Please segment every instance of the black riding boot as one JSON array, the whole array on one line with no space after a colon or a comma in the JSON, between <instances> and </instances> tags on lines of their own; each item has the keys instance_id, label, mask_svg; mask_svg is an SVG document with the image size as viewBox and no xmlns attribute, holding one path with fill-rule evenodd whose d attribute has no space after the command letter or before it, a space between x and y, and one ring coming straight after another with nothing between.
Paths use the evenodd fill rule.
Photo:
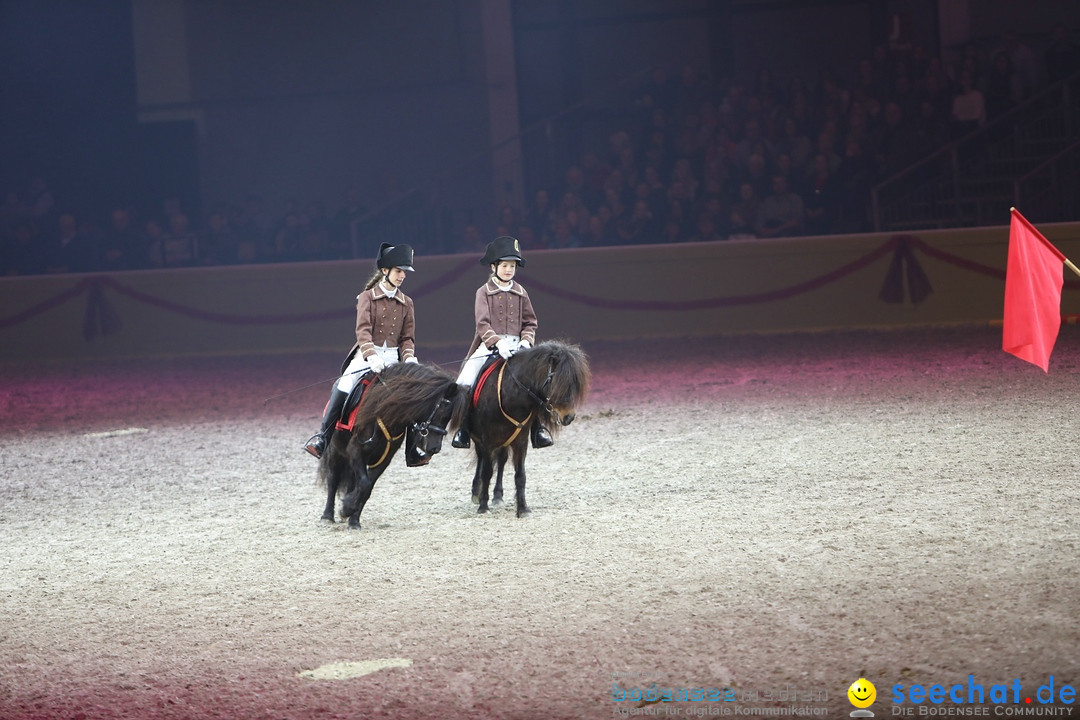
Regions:
<instances>
[{"instance_id":1,"label":"black riding boot","mask_svg":"<svg viewBox=\"0 0 1080 720\"><path fill-rule=\"evenodd\" d=\"M350 393L339 390L335 385L325 410L320 431L314 435L306 442L304 449L316 458L320 458L331 438L336 424L340 418L343 407Z\"/></svg>"},{"instance_id":2,"label":"black riding boot","mask_svg":"<svg viewBox=\"0 0 1080 720\"><path fill-rule=\"evenodd\" d=\"M468 421L466 418L462 423L459 429L453 438L451 443L454 448L466 449L471 447L470 433L469 432Z\"/></svg>"},{"instance_id":3,"label":"black riding boot","mask_svg":"<svg viewBox=\"0 0 1080 720\"><path fill-rule=\"evenodd\" d=\"M533 448L545 448L554 444L553 439L548 429L538 422L533 424L531 431L531 442Z\"/></svg>"}]
</instances>

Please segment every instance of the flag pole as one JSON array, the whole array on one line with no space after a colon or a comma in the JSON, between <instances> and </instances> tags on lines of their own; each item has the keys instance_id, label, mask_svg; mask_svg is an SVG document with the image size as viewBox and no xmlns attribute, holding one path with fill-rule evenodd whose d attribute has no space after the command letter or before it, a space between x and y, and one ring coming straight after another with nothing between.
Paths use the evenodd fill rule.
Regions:
<instances>
[{"instance_id":1,"label":"flag pole","mask_svg":"<svg viewBox=\"0 0 1080 720\"><path fill-rule=\"evenodd\" d=\"M1062 258L1065 266L1074 272L1078 276L1080 276L1080 269L1070 260L1059 252L1061 251L1052 245L1051 246ZM1010 213L1015 213L1027 224L1026 218L1019 214L1015 207L1010 207ZM1040 232L1037 236L1042 237Z\"/></svg>"}]
</instances>

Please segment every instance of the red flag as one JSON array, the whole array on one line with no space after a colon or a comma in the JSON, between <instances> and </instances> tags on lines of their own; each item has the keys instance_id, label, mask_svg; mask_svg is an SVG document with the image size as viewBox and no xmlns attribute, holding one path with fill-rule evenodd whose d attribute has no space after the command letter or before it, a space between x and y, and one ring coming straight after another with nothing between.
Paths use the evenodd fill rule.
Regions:
<instances>
[{"instance_id":1,"label":"red flag","mask_svg":"<svg viewBox=\"0 0 1080 720\"><path fill-rule=\"evenodd\" d=\"M1049 359L1060 328L1061 318L1060 310L1063 281L1063 265L1066 259L1049 241L1016 210L1012 209L1006 273L1003 325L1003 350L1038 366L1047 372Z\"/></svg>"}]
</instances>

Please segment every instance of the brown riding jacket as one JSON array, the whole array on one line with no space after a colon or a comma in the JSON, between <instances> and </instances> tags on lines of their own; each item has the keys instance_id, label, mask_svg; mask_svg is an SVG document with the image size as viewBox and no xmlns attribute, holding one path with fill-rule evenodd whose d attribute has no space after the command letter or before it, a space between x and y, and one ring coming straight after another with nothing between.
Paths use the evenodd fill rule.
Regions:
<instances>
[{"instance_id":1,"label":"brown riding jacket","mask_svg":"<svg viewBox=\"0 0 1080 720\"><path fill-rule=\"evenodd\" d=\"M535 336L538 325L537 318L528 294L520 284L514 280L510 289L506 291L500 290L490 278L487 283L476 290L474 306L474 314L476 321L476 332L467 356L471 355L482 343L489 348L493 348L502 335L517 335L522 340L535 345Z\"/></svg>"},{"instance_id":2,"label":"brown riding jacket","mask_svg":"<svg viewBox=\"0 0 1080 720\"><path fill-rule=\"evenodd\" d=\"M356 334L357 341L351 350L345 362L346 366L358 350L365 359L376 353L375 347L382 344L399 349L399 360L404 361L415 355L414 336L415 325L413 300L398 289L393 298L387 296L380 282L370 289L364 291L357 297Z\"/></svg>"}]
</instances>

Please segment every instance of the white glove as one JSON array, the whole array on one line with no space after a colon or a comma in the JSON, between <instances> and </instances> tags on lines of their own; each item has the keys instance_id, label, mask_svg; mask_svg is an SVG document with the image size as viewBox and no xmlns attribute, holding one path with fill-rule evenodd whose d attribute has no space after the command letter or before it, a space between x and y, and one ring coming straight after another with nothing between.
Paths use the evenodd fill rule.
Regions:
<instances>
[{"instance_id":1,"label":"white glove","mask_svg":"<svg viewBox=\"0 0 1080 720\"><path fill-rule=\"evenodd\" d=\"M412 363L416 364L419 362L417 358L415 356L411 356L404 361L407 363Z\"/></svg>"},{"instance_id":2,"label":"white glove","mask_svg":"<svg viewBox=\"0 0 1080 720\"><path fill-rule=\"evenodd\" d=\"M386 365L384 360L376 353L365 359L373 373L378 373L385 369Z\"/></svg>"},{"instance_id":3,"label":"white glove","mask_svg":"<svg viewBox=\"0 0 1080 720\"><path fill-rule=\"evenodd\" d=\"M512 355L514 350L513 341L511 338L501 338L496 344L496 348L502 358L509 359Z\"/></svg>"},{"instance_id":4,"label":"white glove","mask_svg":"<svg viewBox=\"0 0 1080 720\"><path fill-rule=\"evenodd\" d=\"M521 340L519 344L519 350L525 350L529 349L533 345L527 340Z\"/></svg>"}]
</instances>

